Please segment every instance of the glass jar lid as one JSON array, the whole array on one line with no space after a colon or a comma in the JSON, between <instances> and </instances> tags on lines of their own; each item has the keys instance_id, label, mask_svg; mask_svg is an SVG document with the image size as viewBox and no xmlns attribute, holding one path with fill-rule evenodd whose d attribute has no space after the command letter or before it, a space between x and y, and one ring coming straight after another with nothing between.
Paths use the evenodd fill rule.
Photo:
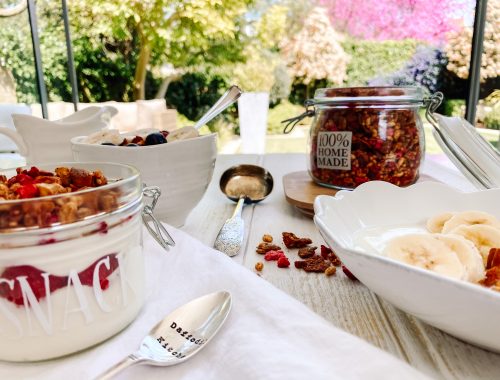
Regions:
<instances>
[{"instance_id":1,"label":"glass jar lid","mask_svg":"<svg viewBox=\"0 0 500 380\"><path fill-rule=\"evenodd\" d=\"M381 87L356 87L334 88L322 88L315 91L314 99L309 101L309 105L317 105L346 106L348 105L365 106L398 105L399 106L403 105L415 107L419 107L423 105L424 99L422 88L409 86L404 87L390 86L383 86Z\"/></svg>"}]
</instances>

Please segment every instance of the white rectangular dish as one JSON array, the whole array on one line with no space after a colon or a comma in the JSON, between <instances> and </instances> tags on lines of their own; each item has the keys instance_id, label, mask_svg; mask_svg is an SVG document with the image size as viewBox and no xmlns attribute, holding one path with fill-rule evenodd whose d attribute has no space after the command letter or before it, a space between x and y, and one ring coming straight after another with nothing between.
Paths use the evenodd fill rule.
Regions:
<instances>
[{"instance_id":1,"label":"white rectangular dish","mask_svg":"<svg viewBox=\"0 0 500 380\"><path fill-rule=\"evenodd\" d=\"M389 238L406 232L423 232L428 218L441 212L474 210L485 211L500 219L500 188L472 193L463 193L443 184L432 182L424 182L405 188L399 188L388 183L375 181L364 184L352 191L340 191L335 197L318 196L314 202L315 216L314 220L321 234L349 270L364 284L374 292L397 307L448 333L468 342L500 353L500 330L497 325L500 312L500 293L477 284L456 280L382 256L381 249ZM359 244L366 236L370 236L372 244Z\"/></svg>"}]
</instances>

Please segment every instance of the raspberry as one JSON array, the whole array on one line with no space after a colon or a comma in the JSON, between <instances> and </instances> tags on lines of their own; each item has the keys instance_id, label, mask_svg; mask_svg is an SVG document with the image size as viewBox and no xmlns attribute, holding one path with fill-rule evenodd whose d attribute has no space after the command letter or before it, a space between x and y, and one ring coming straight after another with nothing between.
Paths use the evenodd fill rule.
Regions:
<instances>
[{"instance_id":1,"label":"raspberry","mask_svg":"<svg viewBox=\"0 0 500 380\"><path fill-rule=\"evenodd\" d=\"M278 259L277 264L279 268L286 268L290 266L290 263L287 257L285 256L283 256Z\"/></svg>"},{"instance_id":2,"label":"raspberry","mask_svg":"<svg viewBox=\"0 0 500 380\"><path fill-rule=\"evenodd\" d=\"M26 279L32 290L37 300L46 297L45 285L45 281L42 275L44 272L32 266L26 265L19 266L14 266L6 268L0 276L0 278L7 280L14 280L18 277L22 276L26 276ZM19 281L14 281L14 286L12 290L7 283L0 284L0 296L17 305L23 305L24 302ZM67 285L67 276L59 276L49 275L49 284L50 292L52 292Z\"/></svg>"},{"instance_id":3,"label":"raspberry","mask_svg":"<svg viewBox=\"0 0 500 380\"><path fill-rule=\"evenodd\" d=\"M278 259L285 256L285 255L283 251L279 250L273 250L269 251L265 254L264 259L267 261L271 261L280 260Z\"/></svg>"},{"instance_id":4,"label":"raspberry","mask_svg":"<svg viewBox=\"0 0 500 380\"><path fill-rule=\"evenodd\" d=\"M15 191L19 196L22 200L23 199L38 197L39 193L39 189L34 185L31 183L22 186L15 190Z\"/></svg>"},{"instance_id":5,"label":"raspberry","mask_svg":"<svg viewBox=\"0 0 500 380\"><path fill-rule=\"evenodd\" d=\"M0 275L0 278L7 280L14 280L14 286L12 290L6 282L0 283L0 296L17 305L24 305L24 302L18 278L24 275L37 300L39 300L46 297L45 281L43 275L45 272L35 267L27 265L7 267ZM101 289L104 290L109 287L109 281L107 278L118 268L118 261L115 254L109 255L110 261L110 267L109 271L105 266L100 266L99 271L99 278ZM97 260L87 268L78 274L82 285L93 286L93 275L96 264L103 258ZM49 289L51 293L66 286L68 282L68 276L63 276L49 275Z\"/></svg>"},{"instance_id":6,"label":"raspberry","mask_svg":"<svg viewBox=\"0 0 500 380\"><path fill-rule=\"evenodd\" d=\"M108 270L104 264L99 267L99 279L102 291L108 287L109 283L107 279L118 267L118 261L116 258L116 254L109 254L110 264L110 269ZM82 285L93 286L93 275L96 264L104 258L100 258L92 263L88 268L79 273L79 277Z\"/></svg>"},{"instance_id":7,"label":"raspberry","mask_svg":"<svg viewBox=\"0 0 500 380\"><path fill-rule=\"evenodd\" d=\"M31 184L33 183L33 178L26 174L23 174L21 173L13 177L8 180L7 185L10 186L14 184L14 183L18 183L22 185Z\"/></svg>"}]
</instances>

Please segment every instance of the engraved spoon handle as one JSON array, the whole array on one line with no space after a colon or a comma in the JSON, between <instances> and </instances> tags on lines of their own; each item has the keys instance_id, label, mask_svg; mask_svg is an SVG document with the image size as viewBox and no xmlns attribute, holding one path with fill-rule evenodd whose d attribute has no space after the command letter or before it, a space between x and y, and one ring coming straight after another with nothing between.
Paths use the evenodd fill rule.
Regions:
<instances>
[{"instance_id":1,"label":"engraved spoon handle","mask_svg":"<svg viewBox=\"0 0 500 380\"><path fill-rule=\"evenodd\" d=\"M114 365L98 376L95 380L108 380L113 378L119 373L125 369L131 366L141 363L141 360L134 354L130 354L119 362Z\"/></svg>"}]
</instances>

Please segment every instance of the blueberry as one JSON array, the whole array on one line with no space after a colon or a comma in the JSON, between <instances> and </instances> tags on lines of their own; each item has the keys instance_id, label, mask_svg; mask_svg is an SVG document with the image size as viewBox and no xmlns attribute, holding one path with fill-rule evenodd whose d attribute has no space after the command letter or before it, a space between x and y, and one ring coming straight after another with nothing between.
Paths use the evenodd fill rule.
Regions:
<instances>
[{"instance_id":1,"label":"blueberry","mask_svg":"<svg viewBox=\"0 0 500 380\"><path fill-rule=\"evenodd\" d=\"M145 145L153 145L162 144L167 142L166 139L162 133L159 132L148 134L145 140Z\"/></svg>"},{"instance_id":2,"label":"blueberry","mask_svg":"<svg viewBox=\"0 0 500 380\"><path fill-rule=\"evenodd\" d=\"M105 143L101 143L101 145L114 146L115 146L115 144L108 142L103 142Z\"/></svg>"},{"instance_id":3,"label":"blueberry","mask_svg":"<svg viewBox=\"0 0 500 380\"><path fill-rule=\"evenodd\" d=\"M130 143L124 146L131 147L138 147L139 145L134 143Z\"/></svg>"}]
</instances>

